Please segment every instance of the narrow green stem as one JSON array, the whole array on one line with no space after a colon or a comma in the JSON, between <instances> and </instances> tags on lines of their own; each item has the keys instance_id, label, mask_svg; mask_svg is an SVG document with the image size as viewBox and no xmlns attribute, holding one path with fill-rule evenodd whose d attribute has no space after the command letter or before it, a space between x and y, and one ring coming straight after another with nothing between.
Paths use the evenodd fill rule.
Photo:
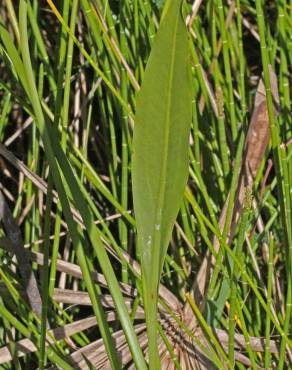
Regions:
<instances>
[{"instance_id":1,"label":"narrow green stem","mask_svg":"<svg viewBox=\"0 0 292 370\"><path fill-rule=\"evenodd\" d=\"M237 265L233 263L232 267L231 276L230 299L229 325L229 346L228 351L229 359L232 365L235 366L235 342L234 344L235 328L236 305L238 285L239 270ZM245 239L245 234L248 226L248 222L251 206L251 198L250 189L246 189L245 201L242 217L240 224L238 237L235 254L238 259L241 259L242 249Z\"/></svg>"},{"instance_id":2,"label":"narrow green stem","mask_svg":"<svg viewBox=\"0 0 292 370\"><path fill-rule=\"evenodd\" d=\"M270 236L269 250L268 271L267 297L267 305L270 307L272 304L272 290L273 270L274 248L274 240L272 234ZM265 368L268 369L271 367L271 362L270 341L270 319L269 315L266 316L265 325Z\"/></svg>"},{"instance_id":3,"label":"narrow green stem","mask_svg":"<svg viewBox=\"0 0 292 370\"><path fill-rule=\"evenodd\" d=\"M260 38L261 52L263 66L268 112L272 143L273 154L277 178L279 186L279 194L282 224L285 231L285 240L287 247L287 260L286 267L288 281L286 297L286 312L284 324L284 330L285 334L282 339L280 349L278 370L283 370L286 354L286 344L287 336L289 332L291 312L292 276L292 239L291 232L291 217L288 221L290 207L288 201L291 195L287 192L287 188L284 186L283 177L288 178L287 172L287 168L283 163L283 158L280 147L281 143L279 129L275 118L273 102L273 98L269 73L269 58L266 41L265 21L262 6L262 0L256 0L256 12Z\"/></svg>"},{"instance_id":4,"label":"narrow green stem","mask_svg":"<svg viewBox=\"0 0 292 370\"><path fill-rule=\"evenodd\" d=\"M238 134L236 118L233 92L233 88L231 70L229 52L229 45L225 25L225 20L224 9L222 0L217 0L217 7L219 15L220 31L222 39L223 51L224 66L226 78L228 89L228 104L227 106L229 111L232 135L233 142L236 140Z\"/></svg>"}]
</instances>

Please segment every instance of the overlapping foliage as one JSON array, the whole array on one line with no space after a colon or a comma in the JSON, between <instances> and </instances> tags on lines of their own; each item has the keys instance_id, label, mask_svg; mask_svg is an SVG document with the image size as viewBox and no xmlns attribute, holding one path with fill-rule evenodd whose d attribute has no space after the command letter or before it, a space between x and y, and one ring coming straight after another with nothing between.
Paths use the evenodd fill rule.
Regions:
<instances>
[{"instance_id":1,"label":"overlapping foliage","mask_svg":"<svg viewBox=\"0 0 292 370\"><path fill-rule=\"evenodd\" d=\"M0 258L0 362L3 369L60 368L64 369L151 368L187 369L192 368L288 368L292 356L290 339L292 264L291 189L292 167L290 79L291 75L291 4L285 0L269 2L242 0L179 1L107 0L19 1L4 0L0 8L0 136L1 172L0 217L1 221Z\"/></svg>"}]
</instances>

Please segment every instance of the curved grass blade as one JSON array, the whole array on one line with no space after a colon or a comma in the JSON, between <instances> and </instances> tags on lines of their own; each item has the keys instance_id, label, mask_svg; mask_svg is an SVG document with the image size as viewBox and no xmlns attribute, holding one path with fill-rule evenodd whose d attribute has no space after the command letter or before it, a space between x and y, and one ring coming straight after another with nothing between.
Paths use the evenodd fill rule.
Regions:
<instances>
[{"instance_id":1,"label":"curved grass blade","mask_svg":"<svg viewBox=\"0 0 292 370\"><path fill-rule=\"evenodd\" d=\"M133 166L132 171L134 206L137 223L138 234L141 256L144 303L146 310L146 318L149 341L149 363L150 369L159 369L159 363L157 345L157 328L156 321L158 285L164 261L175 220L181 204L188 175L188 140L190 128L191 116L188 52L188 35L180 12L181 0L167 2L163 15L163 19L156 37L146 69L143 83L137 103L136 122L133 141Z\"/></svg>"},{"instance_id":2,"label":"curved grass blade","mask_svg":"<svg viewBox=\"0 0 292 370\"><path fill-rule=\"evenodd\" d=\"M71 193L74 199L74 203L78 204L80 212L90 240L93 246L101 267L105 275L112 294L115 300L117 310L121 324L125 332L135 363L139 363L140 369L146 369L145 361L134 331L128 311L119 288L117 280L103 245L100 239L90 211L76 180L75 176L69 163L59 143L55 138L58 137L54 127L47 126L43 113L40 101L36 92L28 45L27 24L27 5L25 1L20 0L20 28L22 31L22 53L27 81L30 87L30 92L29 97L31 101L39 130L42 136L48 161L50 164L53 178L58 192L73 244L76 249L76 254L83 273L85 282L93 304L100 330L103 330L102 335L106 343L106 349L113 368L120 368L113 341L106 322L103 318L103 312L96 294L96 290L91 278L91 274L83 246L84 240L82 236L74 223L70 209L67 190L70 183ZM66 180L67 185L67 189L65 188L63 180ZM62 179L61 170L64 175Z\"/></svg>"}]
</instances>

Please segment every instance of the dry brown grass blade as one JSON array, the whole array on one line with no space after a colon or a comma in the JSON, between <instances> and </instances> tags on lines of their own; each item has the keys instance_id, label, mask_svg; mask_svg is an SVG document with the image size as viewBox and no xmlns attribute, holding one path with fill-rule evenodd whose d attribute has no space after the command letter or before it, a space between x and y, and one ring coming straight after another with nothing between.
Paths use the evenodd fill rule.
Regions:
<instances>
[{"instance_id":1,"label":"dry brown grass blade","mask_svg":"<svg viewBox=\"0 0 292 370\"><path fill-rule=\"evenodd\" d=\"M72 276L78 279L83 279L81 269L78 265L59 259L57 259L56 267L58 272L63 272ZM120 282L120 286L122 293L131 297L136 296L138 291L134 288L129 285ZM37 262L38 265L43 266L44 263L43 254L38 252L33 252L27 251L32 261ZM95 281L103 287L107 287L107 283L103 275L97 272L92 272L92 277L94 281ZM6 238L0 238L0 248L3 248L9 252L13 251L10 240ZM50 265L50 259L49 262Z\"/></svg>"},{"instance_id":2,"label":"dry brown grass blade","mask_svg":"<svg viewBox=\"0 0 292 370\"><path fill-rule=\"evenodd\" d=\"M191 368L210 369L214 368L205 353L198 347L196 343L183 332L177 324L173 317L159 306L159 321L179 360L184 361L187 367L183 369ZM67 358L75 364L76 368L85 369L87 365L84 356L99 369L110 369L102 338L76 351ZM94 317L90 317L77 323L72 324L52 330L49 333L54 336L56 340L67 338L77 332L96 325L96 321ZM55 289L53 298L60 302L64 302L68 304L91 304L87 293L69 290L65 290ZM123 365L129 365L133 359L123 332L118 331L113 334L116 347L118 351ZM243 335L235 334L235 340L236 358L243 363L249 365L249 359L240 353L246 348L246 343ZM111 296L107 295L101 297L103 306L107 309L106 318L108 322L113 322L118 320L117 316L114 310L114 305ZM26 339L16 343L17 355L22 356L27 353L37 351L35 346L30 340ZM135 329L139 335L140 344L144 351L147 358L147 336L145 330L145 323L140 324L136 323ZM265 343L263 339L259 338L250 337L250 343L253 350L260 352L265 351ZM160 338L160 351L163 364L169 364L169 366L173 366L170 354L168 353L162 340ZM223 330L215 329L216 334L218 339L225 349L228 345L228 334ZM0 348L0 364L12 360L11 356L8 347ZM206 349L209 346L199 328L194 334ZM139 306L135 313L135 320L144 320L144 314L143 307ZM270 350L273 354L278 352L276 341L270 340ZM130 311L133 304L133 299L128 297L124 297L127 305ZM180 317L180 312L174 312L176 316ZM47 344L52 343L51 338ZM1 290L6 287L2 285ZM140 333L140 328L144 328ZM183 316L181 320L185 321Z\"/></svg>"},{"instance_id":3,"label":"dry brown grass blade","mask_svg":"<svg viewBox=\"0 0 292 370\"><path fill-rule=\"evenodd\" d=\"M162 315L162 321L167 322L167 327L166 332L174 346L180 360L184 361L186 368L191 368L210 369L211 364L207 364L205 357L193 343L189 338L184 338L183 342L179 339L182 334L179 328L169 329L171 325L171 318L165 319L165 311ZM161 285L160 288L160 295L179 317L193 329L193 314L182 316L182 306L178 300L168 289ZM85 292L72 292L56 290L56 298L59 302L63 302L71 304L90 304L88 297ZM27 176L40 188L46 193L46 183L32 173L17 159L12 157L12 163ZM79 266L58 259L57 266L58 270L72 275L78 278L83 278ZM126 364L130 364L131 358L131 354L121 333L117 336L120 353ZM101 338L98 342L99 348L102 348L100 356L91 358L96 364L97 368L106 368L109 366L107 357L104 353L104 348ZM79 368L87 368L83 355L85 351L82 349L75 353L76 366L82 366ZM253 176L254 169L257 165L253 163L250 156L254 151L245 149L246 161L251 163L243 171L247 168ZM171 368L173 365L166 352L164 344L160 341L161 354L165 360L166 368ZM124 252L123 256L133 267L136 272L140 274L140 265L128 255ZM133 288L125 284L121 284L121 288L123 292L131 297L137 294ZM99 282L102 286L106 287L106 283L102 274L94 273L94 279ZM254 338L254 342L251 337L252 346L255 350L260 351L261 339ZM117 317L114 310L106 313L108 321L116 321ZM30 255L41 265L43 264L43 255L39 253ZM147 352L147 338L145 333L140 337L146 354ZM221 331L217 336L222 339L222 345L227 344L226 339L227 333ZM243 363L247 364L248 359L238 352L235 357ZM140 320L144 318L143 308L139 307L136 318ZM225 222L224 209L220 219L220 227L222 230ZM253 158L256 164L261 156L262 148L257 155ZM258 122L259 117L265 117L261 112L261 108L255 121ZM197 334L203 342L204 339L203 334L198 330ZM237 342L239 351L245 348L245 342L242 343L242 348ZM112 302L107 301L107 308L112 309ZM271 340L272 352L277 345ZM114 256L118 259L118 255L108 246ZM126 298L130 307L132 302L130 298ZM252 142L253 135L250 133L250 142ZM4 154L0 145L0 154ZM30 346L34 346L29 340L28 342ZM237 334L234 340L237 341ZM262 103L264 102L259 102L259 107ZM242 335L239 339L242 341ZM4 351L3 347L0 351Z\"/></svg>"},{"instance_id":4,"label":"dry brown grass blade","mask_svg":"<svg viewBox=\"0 0 292 370\"><path fill-rule=\"evenodd\" d=\"M53 298L55 302L70 305L89 306L93 305L87 292L73 290L71 289L66 289L54 288ZM100 300L103 306L107 310L114 310L115 306L113 300L111 296L103 293L100 297ZM135 297L124 297L124 301L129 311L132 310ZM9 291L4 283L0 281L0 290L1 296L9 297ZM141 306L137 306L136 312L140 319L144 317L144 310ZM17 290L20 295L25 299L25 292L20 285L16 285Z\"/></svg>"},{"instance_id":5,"label":"dry brown grass blade","mask_svg":"<svg viewBox=\"0 0 292 370\"><path fill-rule=\"evenodd\" d=\"M12 214L0 190L0 221L2 221L3 226L10 241L13 252L16 256L23 284L29 301L34 313L35 313L38 318L41 318L41 312L42 302L36 279L31 267L30 259L25 249L20 230L17 224L14 219Z\"/></svg>"},{"instance_id":6,"label":"dry brown grass blade","mask_svg":"<svg viewBox=\"0 0 292 370\"><path fill-rule=\"evenodd\" d=\"M181 304L177 297L169 290L163 285L161 283L159 286L159 297L163 299L172 310L176 312L180 310ZM122 252L123 256L126 261L129 262L137 274L141 275L141 268L138 262L133 259L127 252L123 251Z\"/></svg>"},{"instance_id":7,"label":"dry brown grass blade","mask_svg":"<svg viewBox=\"0 0 292 370\"><path fill-rule=\"evenodd\" d=\"M0 154L11 164L17 169L24 174L27 178L31 180L34 185L45 194L47 193L47 185L45 181L41 178L28 169L23 162L18 159L8 150L0 142ZM170 307L175 311L180 305L179 301L176 296L171 293L167 288L161 285L159 291L160 297L164 299ZM126 252L122 251L124 259L131 264L135 271L140 275L141 272L139 264L128 254ZM74 218L83 228L83 222L78 211L71 206L71 210ZM114 250L108 246L106 247L114 257L118 259L118 257ZM58 197L56 192L53 192L54 198L54 202L57 202Z\"/></svg>"},{"instance_id":8,"label":"dry brown grass blade","mask_svg":"<svg viewBox=\"0 0 292 370\"><path fill-rule=\"evenodd\" d=\"M95 341L71 354L68 358L69 361L74 364L74 368L79 369L88 369L87 363L85 358L97 369L104 369L111 368L107 367L108 359L102 339L99 339ZM120 360L122 364L128 364L132 359L128 346L122 330L114 332L112 336L116 346L118 352L120 356ZM147 346L146 325L143 323L135 326L135 331L141 341L144 337L144 341L140 342L142 348ZM53 366L49 369L55 369ZM142 337L139 336L142 334Z\"/></svg>"},{"instance_id":9,"label":"dry brown grass blade","mask_svg":"<svg viewBox=\"0 0 292 370\"><path fill-rule=\"evenodd\" d=\"M190 13L187 17L186 19L186 23L187 27L191 27L194 20L202 3L202 0L194 0L192 6L191 12Z\"/></svg>"},{"instance_id":10,"label":"dry brown grass blade","mask_svg":"<svg viewBox=\"0 0 292 370\"><path fill-rule=\"evenodd\" d=\"M46 194L47 188L45 181L35 174L21 161L17 158L1 143L0 144L0 155L4 157L12 166L25 175L25 177L26 177L31 180L34 185L44 193Z\"/></svg>"},{"instance_id":11,"label":"dry brown grass blade","mask_svg":"<svg viewBox=\"0 0 292 370\"><path fill-rule=\"evenodd\" d=\"M49 331L48 334L53 337L58 341L66 337L74 336L73 335L90 328L97 325L96 319L95 315L90 317L86 318L64 326L65 327L60 327ZM37 350L36 346L31 340L27 339L22 339L16 343L16 353L18 357L22 357L27 354L32 352L36 352ZM12 361L12 357L8 346L0 348L0 365L7 362Z\"/></svg>"},{"instance_id":12,"label":"dry brown grass blade","mask_svg":"<svg viewBox=\"0 0 292 370\"><path fill-rule=\"evenodd\" d=\"M242 166L235 198L232 218L227 243L231 242L234 233L243 209L243 205L246 189L252 189L253 181L263 159L270 137L269 123L266 102L266 95L262 78L259 83L255 99L254 108L247 135L243 158L242 162ZM197 275L192 290L197 305L202 309L204 308L207 290L212 271L212 267L215 262L215 256L211 255L208 250ZM277 82L277 78L271 67L269 70L275 109L276 113L279 100ZM219 229L222 232L225 225L227 208L229 197L228 195L221 213L219 220ZM215 237L213 241L214 250L218 252L220 246L218 238ZM185 312L191 313L191 309L187 303L185 307ZM195 319L193 319L193 325L195 325Z\"/></svg>"},{"instance_id":13,"label":"dry brown grass blade","mask_svg":"<svg viewBox=\"0 0 292 370\"><path fill-rule=\"evenodd\" d=\"M203 369L211 369L212 365L208 360L203 352L193 342L193 341L182 332L170 315L165 312L160 305L160 322L177 353L180 360L184 359L185 362L190 369L198 368ZM57 301L70 304L91 304L87 294L88 293L65 290L55 289L54 297ZM58 271L65 271L75 277L82 278L82 275L79 266L58 259L57 266ZM132 359L131 354L122 333L118 342L117 341L118 348L125 364L129 364ZM108 361L104 351L102 339L96 342L103 347L99 356L88 357L101 369L108 368ZM102 301L104 307L111 310L106 313L107 321L112 322L118 320L116 313L112 310L114 306L111 297L104 295ZM22 356L26 353L36 351L36 348L32 342L28 340L24 340L17 344L18 355ZM264 343L262 339L256 338L250 338L251 347L256 351L263 351L264 347ZM64 330L64 328L59 328L49 332L54 334L57 340L70 336L70 330ZM222 344L224 348L228 345L228 335L225 331L216 329L218 339ZM245 350L245 341L243 336L236 334L235 339L236 348L240 351ZM161 354L165 360L164 363L173 366L172 360L161 342ZM3 355L3 361L10 361L11 357L8 348L5 347L0 350L0 364L2 360L1 356ZM84 349L79 349L75 356L81 355L82 359L79 358L76 365L82 368L87 368L86 362L82 355ZM31 253L32 259L43 265L43 255L39 253ZM102 285L106 287L106 283L104 277L100 274L94 272L94 278ZM136 320L144 320L144 314L143 307L139 306L136 315ZM126 294L131 295L136 291L129 286L124 284L121 288ZM179 309L173 312L184 322L189 323L188 317L181 316L183 310ZM249 360L244 356L238 352L235 357L244 364L249 364ZM277 347L275 342L271 340L270 345L272 354L277 352ZM201 342L204 343L204 335L198 329L194 334L199 337ZM128 297L124 297L128 303L129 309L131 309L133 300ZM89 318L92 325L96 324L95 318ZM146 354L147 351L147 339L143 346ZM6 240L2 237L1 242L5 244ZM207 342L203 346L208 347ZM90 345L86 350L93 347Z\"/></svg>"},{"instance_id":14,"label":"dry brown grass blade","mask_svg":"<svg viewBox=\"0 0 292 370\"><path fill-rule=\"evenodd\" d=\"M92 304L88 292L77 291L69 289L63 289L55 288L53 297L55 301L59 303L63 303L73 305L84 305L91 306ZM100 299L102 304L105 309L115 309L115 305L111 295L103 294L100 297ZM128 297L124 297L124 301L129 311L131 311L134 303L134 298ZM138 313L144 313L144 310L140 307L138 307L137 310Z\"/></svg>"},{"instance_id":15,"label":"dry brown grass blade","mask_svg":"<svg viewBox=\"0 0 292 370\"><path fill-rule=\"evenodd\" d=\"M252 350L256 352L264 352L265 350L265 338L249 337L249 340ZM225 331L220 329L216 329L216 334L221 344L227 348L228 346L229 338L229 334ZM246 348L246 342L244 336L240 334L236 333L234 338L235 342L235 348L239 350L245 350ZM269 349L270 353L278 353L278 344L275 340L270 340Z\"/></svg>"},{"instance_id":16,"label":"dry brown grass blade","mask_svg":"<svg viewBox=\"0 0 292 370\"><path fill-rule=\"evenodd\" d=\"M82 356L86 356L87 360L91 362L96 369L110 369L110 365L104 350L102 339L101 339L77 351L69 357L76 363L78 369L88 369L86 362ZM191 342L185 342L185 346L174 345L174 351L176 354L180 363L188 364L188 366L183 369L192 369L197 368L210 370L214 368L205 356L196 348L195 348ZM122 331L119 331L113 334L120 357L121 363L124 366L128 366L132 361L132 357L127 344L126 340ZM176 369L162 339L159 337L159 344L158 348L161 360L162 369ZM144 324L135 325L135 330L138 335L140 345L145 354L146 360L148 356L147 343L148 342ZM172 323L166 320L162 320L161 323L163 327L166 327ZM136 369L133 363L127 368L132 369ZM201 366L197 365L199 360L201 362ZM172 344L173 338L169 338ZM192 366L196 363L196 367Z\"/></svg>"},{"instance_id":17,"label":"dry brown grass blade","mask_svg":"<svg viewBox=\"0 0 292 370\"><path fill-rule=\"evenodd\" d=\"M30 180L37 188L45 194L47 194L47 184L44 180L29 169L24 163L14 156L14 154L7 149L4 145L0 143L0 155L1 155L15 168L19 171L24 174L24 176ZM82 226L83 226L83 222L81 217L79 213L75 208L71 206L71 211L74 218L76 222L77 222ZM53 200L56 204L58 201L58 195L56 191L53 191Z\"/></svg>"}]
</instances>

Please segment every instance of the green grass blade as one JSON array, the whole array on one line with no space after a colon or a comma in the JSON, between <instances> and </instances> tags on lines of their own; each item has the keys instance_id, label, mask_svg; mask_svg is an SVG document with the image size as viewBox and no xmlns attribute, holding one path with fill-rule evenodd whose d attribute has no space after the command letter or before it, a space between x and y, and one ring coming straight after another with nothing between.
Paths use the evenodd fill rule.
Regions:
<instances>
[{"instance_id":1,"label":"green grass blade","mask_svg":"<svg viewBox=\"0 0 292 370\"><path fill-rule=\"evenodd\" d=\"M143 355L138 343L130 318L111 264L99 237L98 233L93 221L92 215L83 197L73 172L68 161L57 140L53 140L59 135L55 132L49 132L54 129L45 125L45 121L38 96L35 93L35 88L28 46L27 33L26 14L27 10L25 1L21 1L20 5L20 23L23 41L22 46L22 51L27 78L31 86L31 99L41 134L43 135L44 144L48 160L51 166L52 174L60 199L70 232L84 277L87 286L100 328L103 332L103 337L108 354L113 368L121 368L117 358L113 342L108 329L107 324L102 318L102 314L99 302L96 295L96 290L93 285L84 252L82 238L79 237L73 220L64 186L59 169L57 166L55 155L58 159L60 167L64 173L64 179L70 184L71 190L74 200L78 206L88 233L101 267L108 282L108 285L113 297L119 317L130 347L135 362L138 363L141 369L145 369L146 367Z\"/></svg>"}]
</instances>

